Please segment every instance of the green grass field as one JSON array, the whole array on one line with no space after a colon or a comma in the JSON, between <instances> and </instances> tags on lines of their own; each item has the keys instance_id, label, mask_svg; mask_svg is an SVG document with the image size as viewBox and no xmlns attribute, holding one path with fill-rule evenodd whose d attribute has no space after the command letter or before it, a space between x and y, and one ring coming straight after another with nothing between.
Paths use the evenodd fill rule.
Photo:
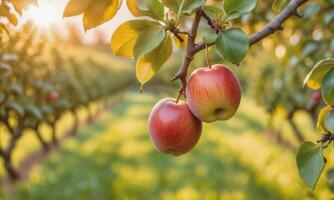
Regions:
<instances>
[{"instance_id":1,"label":"green grass field","mask_svg":"<svg viewBox=\"0 0 334 200\"><path fill-rule=\"evenodd\" d=\"M323 177L314 195L304 186L297 173L294 157L294 153L272 143L262 135L262 130L265 125L266 114L247 98L243 99L240 111L232 120L210 124L205 124L201 140L194 150L186 155L179 157L174 157L161 154L155 150L151 143L146 130L147 119L151 108L159 99L166 95L158 94L128 92L123 100L119 103L109 112L104 114L98 122L91 126L81 129L77 138L67 140L62 146L60 151L52 154L42 164L35 167L30 174L29 181L18 185L19 191L15 197L4 199L45 200L86 200L96 199L100 200L109 199L167 199L193 200L212 199L224 199L240 200L244 199L259 200L328 199L332 197L325 183L327 178Z\"/></svg>"}]
</instances>

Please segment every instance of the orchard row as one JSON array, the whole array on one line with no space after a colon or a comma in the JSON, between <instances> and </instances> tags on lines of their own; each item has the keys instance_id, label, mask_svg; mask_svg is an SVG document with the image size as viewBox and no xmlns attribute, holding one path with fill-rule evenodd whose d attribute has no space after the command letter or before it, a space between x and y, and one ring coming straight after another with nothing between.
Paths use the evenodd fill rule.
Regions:
<instances>
[{"instance_id":1,"label":"orchard row","mask_svg":"<svg viewBox=\"0 0 334 200\"><path fill-rule=\"evenodd\" d=\"M19 141L29 128L33 130L43 149L47 151L51 145L57 145L59 139L57 135L56 125L65 113L72 113L75 120L74 130L78 122L77 110L80 108L85 108L89 110L90 106L93 102L106 102L110 96L117 93L125 87L129 86L133 76L127 65L118 62L103 53L97 53L92 50L83 51L82 47L70 47L51 44L28 23L21 30L9 35L5 34L1 36L0 58L1 56L0 69L0 125L3 126L5 131L0 132L0 155L7 173L11 179L15 180L19 178L19 174L13 165L13 153ZM52 129L52 141L47 141L40 132L39 127L46 124Z\"/></svg>"}]
</instances>

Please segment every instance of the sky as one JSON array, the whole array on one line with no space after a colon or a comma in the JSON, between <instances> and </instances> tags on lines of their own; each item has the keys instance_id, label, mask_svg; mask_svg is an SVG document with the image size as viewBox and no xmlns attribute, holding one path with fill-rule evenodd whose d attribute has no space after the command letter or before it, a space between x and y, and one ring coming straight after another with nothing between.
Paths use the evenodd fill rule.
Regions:
<instances>
[{"instance_id":1,"label":"sky","mask_svg":"<svg viewBox=\"0 0 334 200\"><path fill-rule=\"evenodd\" d=\"M85 33L82 24L82 15L80 16L65 18L62 17L63 12L66 5L69 0L39 0L39 7L34 7L30 6L23 16L23 22L30 19L42 28L47 29L50 25L59 27L60 33L63 29L62 28L69 24L74 24L77 26L81 33L83 41L90 43L94 43L95 35L96 33L103 34L104 42L109 43L112 35L112 34L118 26L124 22L133 18L127 9L126 5L126 1L123 1L123 4L118 12L114 18L106 23L96 28L90 30Z\"/></svg>"}]
</instances>

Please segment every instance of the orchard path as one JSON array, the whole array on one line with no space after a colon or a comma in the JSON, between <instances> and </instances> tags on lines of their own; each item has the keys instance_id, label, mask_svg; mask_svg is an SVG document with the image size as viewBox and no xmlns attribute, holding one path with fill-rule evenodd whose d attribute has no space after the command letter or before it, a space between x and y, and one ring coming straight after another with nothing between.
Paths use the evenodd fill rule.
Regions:
<instances>
[{"instance_id":1,"label":"orchard path","mask_svg":"<svg viewBox=\"0 0 334 200\"><path fill-rule=\"evenodd\" d=\"M16 199L35 199L61 200L73 199L84 200L97 199L101 200L108 199L184 199L188 200L205 199L254 199L261 200L272 199L303 199L308 193L299 180L295 170L293 154L277 146L271 144L260 134L264 126L261 122L265 116L256 106L247 100L243 100L242 106L236 117L227 122L219 122L204 126L202 137L196 148L190 153L184 156L178 157L165 156L157 152L151 144L146 131L146 122L151 108L158 99L166 96L147 93L143 94L128 92L123 100L118 104L98 122L91 126L80 130L77 138L66 140L58 152L51 155L40 165L34 167L29 176L29 181L22 184Z\"/></svg>"}]
</instances>

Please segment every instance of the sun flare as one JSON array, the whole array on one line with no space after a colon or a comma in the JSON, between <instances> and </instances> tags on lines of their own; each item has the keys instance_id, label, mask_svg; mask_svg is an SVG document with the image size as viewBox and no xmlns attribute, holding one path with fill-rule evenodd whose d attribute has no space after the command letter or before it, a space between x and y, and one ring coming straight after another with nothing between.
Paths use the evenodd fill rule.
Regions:
<instances>
[{"instance_id":1,"label":"sun flare","mask_svg":"<svg viewBox=\"0 0 334 200\"><path fill-rule=\"evenodd\" d=\"M61 20L61 15L58 9L54 8L56 7L52 1L39 1L38 6L30 5L27 10L25 14L27 19L29 19L33 21L36 24L43 27L55 24Z\"/></svg>"}]
</instances>

